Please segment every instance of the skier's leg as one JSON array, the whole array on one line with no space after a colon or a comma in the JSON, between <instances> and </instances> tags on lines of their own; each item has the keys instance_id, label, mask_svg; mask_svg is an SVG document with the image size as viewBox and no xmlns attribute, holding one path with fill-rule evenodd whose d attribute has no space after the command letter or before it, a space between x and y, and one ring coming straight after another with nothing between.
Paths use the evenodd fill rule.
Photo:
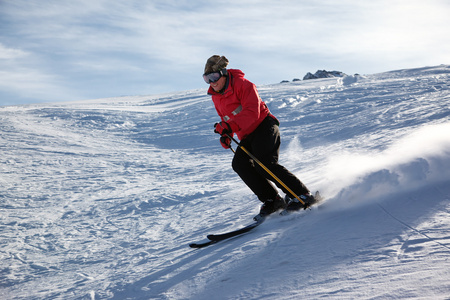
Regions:
<instances>
[{"instance_id":1,"label":"skier's leg","mask_svg":"<svg viewBox=\"0 0 450 300\"><path fill-rule=\"evenodd\" d=\"M280 143L280 134L278 125L270 119L263 122L251 136L251 144L252 154L257 158L279 179L297 195L309 194L309 191L305 185L293 174L283 166L278 163L278 159ZM258 173L275 183L281 190L291 198L295 197L290 193L269 174L262 168L255 163L255 167Z\"/></svg>"},{"instance_id":2,"label":"skier's leg","mask_svg":"<svg viewBox=\"0 0 450 300\"><path fill-rule=\"evenodd\" d=\"M237 148L236 152L233 159L232 164L233 169L240 177L244 182L257 196L260 201L264 202L268 199L273 199L277 196L278 192L272 184L259 172L255 169L254 162L250 158L241 148Z\"/></svg>"}]
</instances>

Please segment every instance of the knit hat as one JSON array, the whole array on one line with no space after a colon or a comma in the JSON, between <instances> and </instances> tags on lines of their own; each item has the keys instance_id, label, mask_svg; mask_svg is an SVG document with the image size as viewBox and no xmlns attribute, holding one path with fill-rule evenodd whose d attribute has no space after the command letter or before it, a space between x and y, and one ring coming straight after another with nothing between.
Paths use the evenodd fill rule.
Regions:
<instances>
[{"instance_id":1,"label":"knit hat","mask_svg":"<svg viewBox=\"0 0 450 300\"><path fill-rule=\"evenodd\" d=\"M227 58L225 56L213 55L207 61L205 65L205 67L204 74L208 74L210 73L217 72L227 67L227 66L229 62Z\"/></svg>"}]
</instances>

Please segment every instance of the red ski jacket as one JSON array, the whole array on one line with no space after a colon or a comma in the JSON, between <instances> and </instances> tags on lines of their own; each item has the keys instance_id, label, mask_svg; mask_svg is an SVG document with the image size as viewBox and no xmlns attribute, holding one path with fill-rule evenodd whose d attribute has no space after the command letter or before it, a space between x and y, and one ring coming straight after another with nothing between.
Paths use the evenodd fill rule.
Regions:
<instances>
[{"instance_id":1,"label":"red ski jacket","mask_svg":"<svg viewBox=\"0 0 450 300\"><path fill-rule=\"evenodd\" d=\"M241 70L235 69L228 69L228 79L225 87L223 93L216 92L210 87L207 93L212 96L212 100L218 114L222 120L230 124L232 128L239 128L235 132L240 140L242 140L255 130L268 115L270 115L270 112L267 106L262 100L259 95L255 85L251 82L244 78L244 74Z\"/></svg>"}]
</instances>

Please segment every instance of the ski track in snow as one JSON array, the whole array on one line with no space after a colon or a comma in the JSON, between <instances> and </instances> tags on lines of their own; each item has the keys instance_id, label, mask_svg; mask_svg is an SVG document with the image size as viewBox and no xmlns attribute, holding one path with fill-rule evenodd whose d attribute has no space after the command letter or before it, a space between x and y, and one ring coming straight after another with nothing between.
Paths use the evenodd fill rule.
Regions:
<instances>
[{"instance_id":1,"label":"ski track in snow","mask_svg":"<svg viewBox=\"0 0 450 300\"><path fill-rule=\"evenodd\" d=\"M200 250L190 250L187 243L203 239L209 233L222 232L245 224L258 212L259 202L230 169L232 153L222 149L212 129L218 118L206 89L154 96L135 96L73 102L0 107L0 185L0 259L0 299L220 299L419 298L447 299L450 294L450 134L450 66L442 65L361 76L351 76L260 86L260 95L281 122L282 142L280 162L296 174L313 190L319 189L327 200L320 208L283 217L272 217L252 233Z\"/></svg>"}]
</instances>

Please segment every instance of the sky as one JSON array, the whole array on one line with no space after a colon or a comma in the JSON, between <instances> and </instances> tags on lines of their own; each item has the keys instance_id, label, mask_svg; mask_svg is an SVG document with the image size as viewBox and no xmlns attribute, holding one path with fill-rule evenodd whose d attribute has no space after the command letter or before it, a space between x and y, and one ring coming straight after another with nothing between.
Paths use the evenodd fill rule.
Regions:
<instances>
[{"instance_id":1,"label":"sky","mask_svg":"<svg viewBox=\"0 0 450 300\"><path fill-rule=\"evenodd\" d=\"M205 62L213 54L225 55L230 61L229 68L241 69L249 80L258 85L277 83L283 80L302 79L306 73L324 69L341 71L347 74L371 74L393 70L444 64L450 64L450 1L444 0L339 0L277 0L228 0L224 1L156 0L152 1L138 0L0 0L0 106L32 103L83 100L132 95L151 95L198 89L208 89L202 78Z\"/></svg>"}]
</instances>

